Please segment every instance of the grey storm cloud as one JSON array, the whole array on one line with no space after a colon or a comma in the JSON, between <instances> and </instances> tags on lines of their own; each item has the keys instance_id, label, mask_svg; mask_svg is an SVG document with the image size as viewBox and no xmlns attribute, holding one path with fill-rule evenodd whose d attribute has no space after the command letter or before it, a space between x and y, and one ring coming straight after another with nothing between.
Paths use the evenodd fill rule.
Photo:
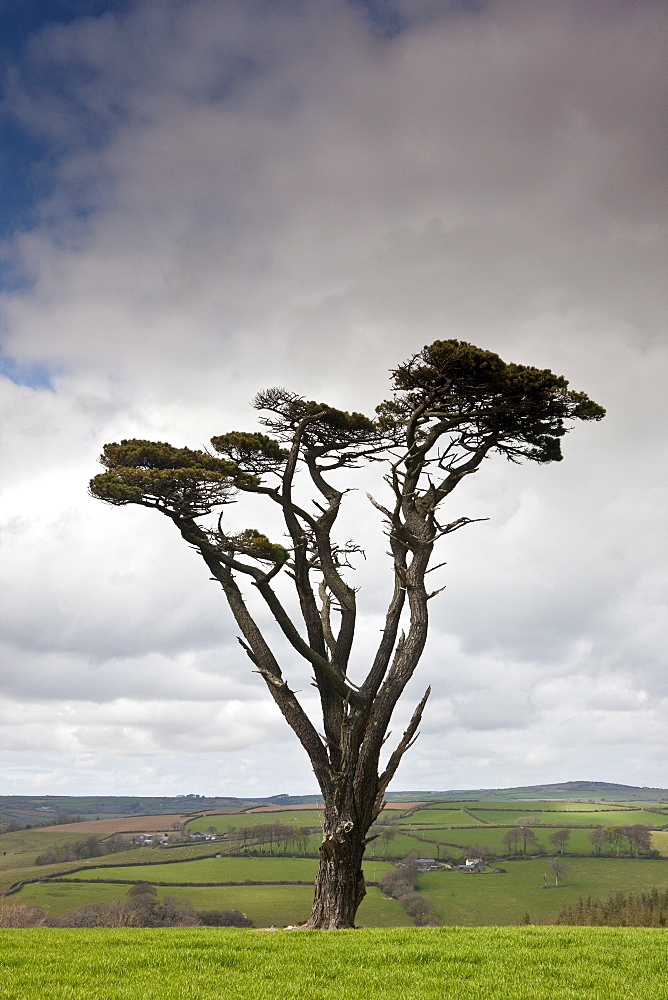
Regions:
<instances>
[{"instance_id":1,"label":"grey storm cloud","mask_svg":"<svg viewBox=\"0 0 668 1000\"><path fill-rule=\"evenodd\" d=\"M472 787L575 778L665 784L665 481L665 314L662 116L666 8L659 0L464 4L403 0L384 6L328 0L282 4L140 0L132 6L36 30L6 72L3 110L48 154L33 171L36 194L29 222L3 240L1 255L16 281L0 294L2 349L22 371L45 370L47 385L3 377L3 740L6 789L311 792L314 779L241 650L217 587L168 525L144 510L107 508L85 494L103 442L139 436L202 448L213 434L256 424L249 402L259 389L278 384L341 407L369 412L388 394L388 371L434 338L469 339L511 361L556 369L609 409L603 424L579 428L565 441L563 464L538 469L491 461L453 497L453 516L484 518L444 544L428 649L396 722L397 731L429 682L434 690L419 743L401 766L396 787ZM361 537L368 557L359 567L361 620L355 662L362 671L375 644L387 591L385 541L364 492L383 493L373 469L356 477L344 529ZM237 505L228 512L232 526L265 525L262 508ZM286 672L308 691L309 677L281 647Z\"/></svg>"}]
</instances>

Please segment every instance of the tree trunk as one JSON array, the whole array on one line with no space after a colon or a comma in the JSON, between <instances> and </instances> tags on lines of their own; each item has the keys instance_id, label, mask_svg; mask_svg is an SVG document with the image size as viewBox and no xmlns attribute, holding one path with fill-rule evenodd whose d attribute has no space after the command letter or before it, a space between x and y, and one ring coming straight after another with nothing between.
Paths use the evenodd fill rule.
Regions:
<instances>
[{"instance_id":1,"label":"tree trunk","mask_svg":"<svg viewBox=\"0 0 668 1000\"><path fill-rule=\"evenodd\" d=\"M354 928L357 910L366 893L364 876L362 870L366 831L351 819L343 820L328 823L326 818L323 830L323 839L320 849L320 864L315 883L315 893L311 916L306 925L306 929L337 929Z\"/></svg>"}]
</instances>

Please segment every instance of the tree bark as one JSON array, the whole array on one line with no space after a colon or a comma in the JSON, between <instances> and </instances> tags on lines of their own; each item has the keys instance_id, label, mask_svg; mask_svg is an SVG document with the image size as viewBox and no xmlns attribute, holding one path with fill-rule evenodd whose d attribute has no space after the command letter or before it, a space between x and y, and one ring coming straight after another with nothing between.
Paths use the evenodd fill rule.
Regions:
<instances>
[{"instance_id":1,"label":"tree bark","mask_svg":"<svg viewBox=\"0 0 668 1000\"><path fill-rule=\"evenodd\" d=\"M320 849L320 863L315 882L315 892L311 916L305 927L309 929L337 929L354 928L357 910L366 893L362 862L366 844L366 831L352 819L340 819L332 821L331 817L323 823L323 839Z\"/></svg>"}]
</instances>

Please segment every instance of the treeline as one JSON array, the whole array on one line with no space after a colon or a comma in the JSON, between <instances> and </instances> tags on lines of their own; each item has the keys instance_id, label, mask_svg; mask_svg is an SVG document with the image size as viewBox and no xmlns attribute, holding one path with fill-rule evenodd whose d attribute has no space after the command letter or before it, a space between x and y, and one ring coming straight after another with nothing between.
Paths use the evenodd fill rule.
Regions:
<instances>
[{"instance_id":1,"label":"treeline","mask_svg":"<svg viewBox=\"0 0 668 1000\"><path fill-rule=\"evenodd\" d=\"M651 837L651 828L643 824L628 824L620 826L610 825L595 828L589 831L588 838L593 854L600 855L605 854L619 856L623 854L638 857L641 853L648 858L660 858L660 852L652 848ZM501 839L509 856L533 856L555 852L562 854L567 850L571 834L582 827L560 827L548 836L547 844L538 839L535 826L529 817L520 818L517 825L508 829ZM481 857L485 861L500 857L499 849L483 843L470 843L464 850L466 857ZM455 847L459 845L431 840L425 837L415 837L426 843L434 844L439 857L441 847Z\"/></svg>"},{"instance_id":2,"label":"treeline","mask_svg":"<svg viewBox=\"0 0 668 1000\"><path fill-rule=\"evenodd\" d=\"M284 825L280 823L267 823L241 828L231 828L227 835L228 842L235 841L237 850L246 853L257 850L261 853L265 853L265 849L270 853L284 854L295 853L304 855L307 851L309 839L316 828ZM218 828L212 825L208 828L208 832L218 833Z\"/></svg>"},{"instance_id":3,"label":"treeline","mask_svg":"<svg viewBox=\"0 0 668 1000\"><path fill-rule=\"evenodd\" d=\"M628 845L628 853L632 853L636 856L642 851L649 854L658 856L659 851L652 851L651 840L651 831L649 827L643 824L626 824L621 826L609 825L596 828L589 833L588 838L595 852L600 853L603 847L607 845L611 852L618 854Z\"/></svg>"},{"instance_id":4,"label":"treeline","mask_svg":"<svg viewBox=\"0 0 668 1000\"><path fill-rule=\"evenodd\" d=\"M409 855L394 868L386 873L382 878L379 884L382 893L386 896L397 900L416 926L438 926L438 920L428 900L417 891L417 883L419 871L414 856Z\"/></svg>"},{"instance_id":5,"label":"treeline","mask_svg":"<svg viewBox=\"0 0 668 1000\"><path fill-rule=\"evenodd\" d=\"M115 853L133 848L133 845L119 837L110 838L102 843L97 836L92 835L75 842L58 845L50 848L38 855L35 862L36 865L43 865L88 859Z\"/></svg>"},{"instance_id":6,"label":"treeline","mask_svg":"<svg viewBox=\"0 0 668 1000\"><path fill-rule=\"evenodd\" d=\"M137 883L129 891L125 900L111 903L95 902L83 905L59 917L50 916L37 904L6 904L0 907L0 927L77 927L81 928L104 927L108 928L131 927L167 927L218 926L251 927L253 923L241 911L221 909L196 911L187 901L168 896L158 900L155 887L147 883Z\"/></svg>"},{"instance_id":7,"label":"treeline","mask_svg":"<svg viewBox=\"0 0 668 1000\"><path fill-rule=\"evenodd\" d=\"M637 894L627 894L618 892L604 900L588 898L579 900L576 905L564 907L559 913L555 922L563 925L586 926L627 926L664 927L668 926L668 890L655 889Z\"/></svg>"}]
</instances>

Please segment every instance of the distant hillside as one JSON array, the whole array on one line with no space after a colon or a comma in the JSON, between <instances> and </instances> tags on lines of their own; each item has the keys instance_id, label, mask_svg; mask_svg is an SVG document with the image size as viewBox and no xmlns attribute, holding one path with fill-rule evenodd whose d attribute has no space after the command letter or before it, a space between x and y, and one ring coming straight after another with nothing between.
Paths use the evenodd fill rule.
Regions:
<instances>
[{"instance_id":1,"label":"distant hillside","mask_svg":"<svg viewBox=\"0 0 668 1000\"><path fill-rule=\"evenodd\" d=\"M264 805L308 805L322 801L319 795L292 796L279 794L268 797L212 797L193 795L169 797L137 796L0 796L0 824L16 823L21 826L71 821L74 816L89 819L137 815L184 814L213 810L244 809ZM606 782L571 781L501 789L469 789L389 792L386 800L397 802L470 799L500 801L524 801L540 799L560 799L603 802L668 801L668 789L632 786Z\"/></svg>"},{"instance_id":2,"label":"distant hillside","mask_svg":"<svg viewBox=\"0 0 668 1000\"><path fill-rule=\"evenodd\" d=\"M485 799L509 801L540 799L565 799L575 801L611 801L615 802L634 801L668 801L668 789L664 788L631 786L623 784L591 781L569 781L567 782L542 784L499 789L473 789L423 792L416 791L387 794L388 800L453 799Z\"/></svg>"},{"instance_id":3,"label":"distant hillside","mask_svg":"<svg viewBox=\"0 0 668 1000\"><path fill-rule=\"evenodd\" d=\"M0 823L5 824L12 822L25 826L66 821L65 817L79 816L86 819L109 818L132 815L181 814L214 809L242 809L272 801L263 798L211 797L192 795L166 797L140 796L47 796L0 796Z\"/></svg>"},{"instance_id":4,"label":"distant hillside","mask_svg":"<svg viewBox=\"0 0 668 1000\"><path fill-rule=\"evenodd\" d=\"M558 783L553 783L497 789L460 789L440 791L436 790L414 790L387 792L386 799L391 802L408 801L426 801L442 799L485 799L509 801L540 799L566 799L576 801L668 801L668 789L662 788L632 786L614 783L589 781L570 781ZM292 805L306 805L322 801L320 795L291 796L287 795L276 795L262 801L273 804Z\"/></svg>"}]
</instances>

